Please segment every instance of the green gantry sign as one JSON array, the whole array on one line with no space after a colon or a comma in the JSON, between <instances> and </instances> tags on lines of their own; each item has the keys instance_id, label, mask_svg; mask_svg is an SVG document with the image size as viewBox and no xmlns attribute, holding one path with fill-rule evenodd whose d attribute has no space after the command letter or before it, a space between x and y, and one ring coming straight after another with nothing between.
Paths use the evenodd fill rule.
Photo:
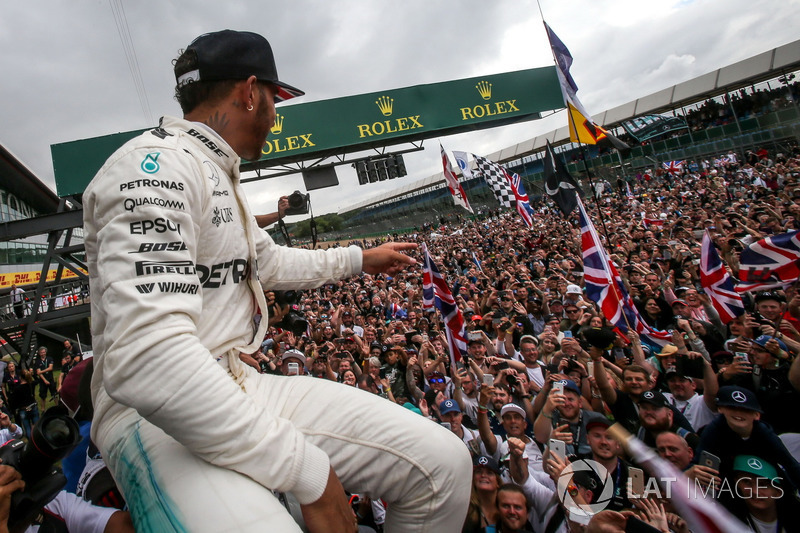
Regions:
<instances>
[{"instance_id":1,"label":"green gantry sign","mask_svg":"<svg viewBox=\"0 0 800 533\"><path fill-rule=\"evenodd\" d=\"M262 150L262 157L257 161L243 162L242 171L268 167L447 135L539 118L541 112L563 108L564 104L554 67L546 67L403 88L341 98L278 107L276 122ZM51 145L58 195L63 196L81 193L108 156L118 147L138 133L137 131Z\"/></svg>"}]
</instances>

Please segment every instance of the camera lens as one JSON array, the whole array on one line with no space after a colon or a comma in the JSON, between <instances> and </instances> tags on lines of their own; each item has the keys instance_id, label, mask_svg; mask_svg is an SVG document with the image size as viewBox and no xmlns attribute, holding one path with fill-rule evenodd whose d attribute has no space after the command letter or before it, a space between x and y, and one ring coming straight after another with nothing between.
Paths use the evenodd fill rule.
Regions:
<instances>
[{"instance_id":1,"label":"camera lens","mask_svg":"<svg viewBox=\"0 0 800 533\"><path fill-rule=\"evenodd\" d=\"M74 437L72 430L63 419L57 418L47 420L41 431L42 435L47 443L56 448L66 445L68 445L73 441Z\"/></svg>"}]
</instances>

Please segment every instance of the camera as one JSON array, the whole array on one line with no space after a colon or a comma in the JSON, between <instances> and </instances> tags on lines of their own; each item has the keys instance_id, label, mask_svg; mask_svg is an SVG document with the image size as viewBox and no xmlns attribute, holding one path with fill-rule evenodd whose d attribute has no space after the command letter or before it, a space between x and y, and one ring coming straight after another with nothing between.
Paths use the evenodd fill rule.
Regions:
<instances>
[{"instance_id":1,"label":"camera","mask_svg":"<svg viewBox=\"0 0 800 533\"><path fill-rule=\"evenodd\" d=\"M305 214L309 212L310 194L304 194L297 190L295 192L288 196L289 207L284 212L286 216Z\"/></svg>"},{"instance_id":2,"label":"camera","mask_svg":"<svg viewBox=\"0 0 800 533\"><path fill-rule=\"evenodd\" d=\"M9 531L23 531L43 508L48 503L63 489L67 481L60 468L55 465L70 453L81 440L78 423L65 414L63 409L56 407L48 410L34 427L28 443L20 439L11 440L0 448L0 459L4 465L12 466L20 473L25 484L25 490L16 492L11 496L11 507L8 522Z\"/></svg>"},{"instance_id":3,"label":"camera","mask_svg":"<svg viewBox=\"0 0 800 533\"><path fill-rule=\"evenodd\" d=\"M289 311L275 326L282 329L290 331L297 336L304 335L307 331L308 323L304 316L299 310L299 303L302 295L297 291L293 290L285 291L273 291L275 296L275 304L281 308L289 306Z\"/></svg>"},{"instance_id":4,"label":"camera","mask_svg":"<svg viewBox=\"0 0 800 533\"><path fill-rule=\"evenodd\" d=\"M308 323L303 314L298 311L298 305L292 305L287 313L279 323L275 324L275 326L285 330L291 331L296 337L307 333Z\"/></svg>"}]
</instances>

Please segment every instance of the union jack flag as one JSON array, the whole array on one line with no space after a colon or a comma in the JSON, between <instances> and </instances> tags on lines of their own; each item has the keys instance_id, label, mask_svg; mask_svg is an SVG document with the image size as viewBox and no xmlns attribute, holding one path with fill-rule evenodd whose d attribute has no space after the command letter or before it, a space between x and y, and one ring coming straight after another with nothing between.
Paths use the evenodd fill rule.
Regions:
<instances>
[{"instance_id":1,"label":"union jack flag","mask_svg":"<svg viewBox=\"0 0 800 533\"><path fill-rule=\"evenodd\" d=\"M684 160L678 161L667 161L662 163L663 168L669 173L674 175L681 174L683 171Z\"/></svg>"},{"instance_id":2,"label":"union jack flag","mask_svg":"<svg viewBox=\"0 0 800 533\"><path fill-rule=\"evenodd\" d=\"M708 232L705 232L702 240L701 249L700 274L701 284L708 295L722 322L726 324L744 313L745 309L740 295L735 291L733 280L726 270L712 242Z\"/></svg>"},{"instance_id":3,"label":"union jack flag","mask_svg":"<svg viewBox=\"0 0 800 533\"><path fill-rule=\"evenodd\" d=\"M524 188L523 182L520 176L516 172L511 177L506 173L516 200L516 208L521 217L528 228L532 227L533 223L533 210L530 205L528 196Z\"/></svg>"},{"instance_id":4,"label":"union jack flag","mask_svg":"<svg viewBox=\"0 0 800 533\"><path fill-rule=\"evenodd\" d=\"M664 226L664 220L657 218L653 218L647 217L643 212L642 217L643 224L645 228L649 228L651 226L657 226L661 227Z\"/></svg>"},{"instance_id":5,"label":"union jack flag","mask_svg":"<svg viewBox=\"0 0 800 533\"><path fill-rule=\"evenodd\" d=\"M586 211L582 201L578 198L584 268L584 277L587 296L598 304L604 317L608 320L623 334L631 327L641 336L643 341L662 347L671 341L671 333L652 328L643 321L616 268L609 258Z\"/></svg>"},{"instance_id":6,"label":"union jack flag","mask_svg":"<svg viewBox=\"0 0 800 533\"><path fill-rule=\"evenodd\" d=\"M423 309L430 312L435 308L439 310L445 324L445 330L448 341L451 360L451 368L455 366L467 352L467 346L464 319L444 278L429 254L426 243L421 245L424 265L423 276Z\"/></svg>"},{"instance_id":7,"label":"union jack flag","mask_svg":"<svg viewBox=\"0 0 800 533\"><path fill-rule=\"evenodd\" d=\"M800 279L800 232L795 231L771 236L752 244L743 250L740 256L739 282L734 289L738 292L758 291L786 286Z\"/></svg>"}]
</instances>

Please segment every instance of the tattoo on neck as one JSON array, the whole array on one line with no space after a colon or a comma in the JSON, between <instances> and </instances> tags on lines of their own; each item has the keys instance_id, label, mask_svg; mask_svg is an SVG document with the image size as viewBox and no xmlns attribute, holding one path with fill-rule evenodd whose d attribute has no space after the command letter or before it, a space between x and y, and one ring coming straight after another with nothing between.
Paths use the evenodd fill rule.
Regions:
<instances>
[{"instance_id":1,"label":"tattoo on neck","mask_svg":"<svg viewBox=\"0 0 800 533\"><path fill-rule=\"evenodd\" d=\"M229 119L225 113L216 112L213 116L208 117L205 123L215 131L219 133L223 132L227 127L229 123Z\"/></svg>"}]
</instances>

